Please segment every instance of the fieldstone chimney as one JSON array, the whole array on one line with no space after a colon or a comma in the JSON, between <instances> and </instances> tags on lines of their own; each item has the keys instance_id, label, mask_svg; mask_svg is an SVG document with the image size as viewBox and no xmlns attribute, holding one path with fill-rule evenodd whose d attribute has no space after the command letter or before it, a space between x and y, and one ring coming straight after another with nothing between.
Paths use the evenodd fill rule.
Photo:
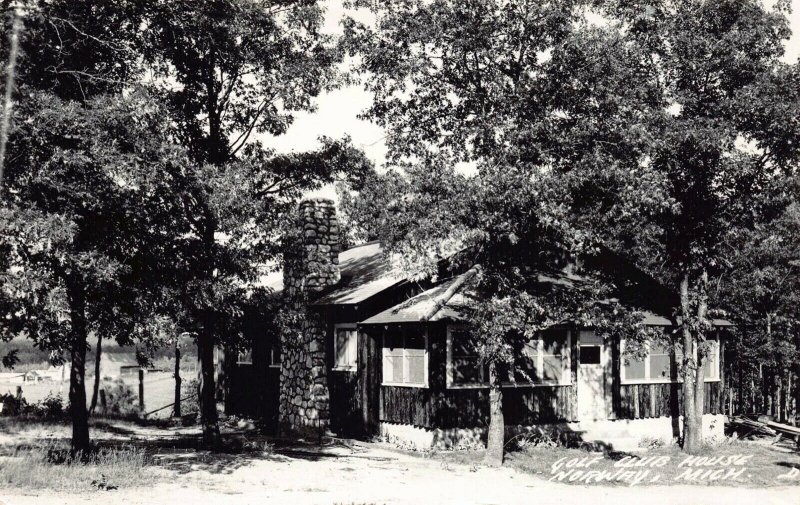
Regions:
<instances>
[{"instance_id":1,"label":"fieldstone chimney","mask_svg":"<svg viewBox=\"0 0 800 505\"><path fill-rule=\"evenodd\" d=\"M340 279L338 256L340 249L339 227L333 201L326 199L309 199L300 203L297 222L293 235L286 240L284 255L284 289L287 312L282 337L282 350L279 418L282 426L294 431L325 430L329 424L329 398L325 346L327 326L321 314L308 305L325 288L335 285Z\"/></svg>"}]
</instances>

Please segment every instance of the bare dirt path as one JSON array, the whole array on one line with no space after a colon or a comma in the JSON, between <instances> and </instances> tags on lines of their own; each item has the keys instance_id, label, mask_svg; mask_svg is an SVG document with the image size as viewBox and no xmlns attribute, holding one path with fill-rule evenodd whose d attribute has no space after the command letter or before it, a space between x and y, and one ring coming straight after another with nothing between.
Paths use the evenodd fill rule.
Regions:
<instances>
[{"instance_id":1,"label":"bare dirt path","mask_svg":"<svg viewBox=\"0 0 800 505\"><path fill-rule=\"evenodd\" d=\"M308 448L282 450L253 459L230 458L200 463L188 458L185 466L176 465L173 470L166 470L153 486L76 494L14 490L0 491L0 501L8 505L45 504L101 504L114 503L178 505L187 504L339 504L373 503L378 504L574 504L588 505L642 503L657 505L692 504L800 505L800 487L756 489L693 486L649 487L616 487L578 486L554 483L507 468L493 469L450 464L397 452L372 445L357 445L351 448L338 446L319 450Z\"/></svg>"}]
</instances>

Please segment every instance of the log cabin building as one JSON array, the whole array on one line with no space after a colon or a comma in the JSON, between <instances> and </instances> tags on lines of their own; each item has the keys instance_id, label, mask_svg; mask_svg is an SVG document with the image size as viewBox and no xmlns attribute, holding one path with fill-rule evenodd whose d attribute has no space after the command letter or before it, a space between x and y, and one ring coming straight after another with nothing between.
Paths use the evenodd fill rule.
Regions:
<instances>
[{"instance_id":1,"label":"log cabin building","mask_svg":"<svg viewBox=\"0 0 800 505\"><path fill-rule=\"evenodd\" d=\"M460 287L470 271L428 282L412 282L392 270L378 243L368 243L340 251L339 227L331 200L315 199L302 202L299 209L300 234L285 258L284 272L266 281L284 303L282 311L296 321L292 331L279 331L276 325L254 319L247 329L252 348L225 360L225 405L228 413L259 417L282 429L350 437L380 436L406 446L448 448L482 443L488 423L487 372L465 341L464 310L471 296ZM681 384L677 377L676 357L669 349L653 344L644 360L624 358L624 338L601 339L592 329L563 324L546 330L520 350L519 369L510 371L503 389L503 409L507 430L545 430L619 448L636 445L642 438L671 440L676 435L681 421ZM621 294L620 300L645 314L644 324L669 329L675 297L637 268L614 257L597 260L592 268L606 269L630 287L629 295ZM705 361L705 434L722 435L722 351L725 320L713 320L718 330L710 357ZM569 283L575 275L563 270L540 273L539 282Z\"/></svg>"}]
</instances>

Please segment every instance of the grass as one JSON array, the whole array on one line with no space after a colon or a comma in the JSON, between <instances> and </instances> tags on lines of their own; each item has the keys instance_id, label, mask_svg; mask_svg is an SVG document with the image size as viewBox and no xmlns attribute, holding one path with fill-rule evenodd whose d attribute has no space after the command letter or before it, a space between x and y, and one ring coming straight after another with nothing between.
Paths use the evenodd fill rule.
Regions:
<instances>
[{"instance_id":1,"label":"grass","mask_svg":"<svg viewBox=\"0 0 800 505\"><path fill-rule=\"evenodd\" d=\"M144 389L145 411L148 412L170 404L174 401L174 378L171 371L149 373L144 375ZM65 402L69 391L69 382L56 381L52 382L28 383L19 384L0 380L0 394L7 393L15 395L17 386L22 386L22 397L31 405L44 399L49 395L56 396L60 395ZM131 388L134 393L138 398L138 375L132 374L121 377L124 383ZM182 376L184 385L196 376L184 369ZM92 393L93 379L89 378L87 385L87 403L91 397ZM168 417L172 411L169 407L153 415L157 417ZM116 384L112 381L101 381L101 387L107 390L112 389Z\"/></svg>"},{"instance_id":2,"label":"grass","mask_svg":"<svg viewBox=\"0 0 800 505\"><path fill-rule=\"evenodd\" d=\"M0 457L0 486L28 489L47 489L63 492L78 492L96 490L112 490L117 488L150 485L157 477L157 473L148 468L149 459L143 449L131 446L98 448L88 453L71 455L68 442L60 441L45 441L40 445L17 447L11 454Z\"/></svg>"},{"instance_id":3,"label":"grass","mask_svg":"<svg viewBox=\"0 0 800 505\"><path fill-rule=\"evenodd\" d=\"M552 481L578 485L639 485L714 485L744 487L769 487L793 485L800 485L800 454L784 447L775 447L764 441L741 441L734 443L723 443L707 446L701 455L706 460L692 459L677 446L658 447L632 454L617 452L592 452L582 449L557 448L533 446L508 454L505 465ZM795 475L791 478L786 478L787 474Z\"/></svg>"}]
</instances>

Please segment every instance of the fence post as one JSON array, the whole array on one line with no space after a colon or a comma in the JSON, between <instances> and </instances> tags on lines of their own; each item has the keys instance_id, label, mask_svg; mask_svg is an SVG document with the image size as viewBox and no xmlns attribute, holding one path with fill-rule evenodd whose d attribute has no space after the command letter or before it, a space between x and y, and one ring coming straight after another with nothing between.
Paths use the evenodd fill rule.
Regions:
<instances>
[{"instance_id":1,"label":"fence post","mask_svg":"<svg viewBox=\"0 0 800 505\"><path fill-rule=\"evenodd\" d=\"M139 411L144 413L144 370L140 368L138 371L138 381L139 389L138 387L139 397Z\"/></svg>"}]
</instances>

